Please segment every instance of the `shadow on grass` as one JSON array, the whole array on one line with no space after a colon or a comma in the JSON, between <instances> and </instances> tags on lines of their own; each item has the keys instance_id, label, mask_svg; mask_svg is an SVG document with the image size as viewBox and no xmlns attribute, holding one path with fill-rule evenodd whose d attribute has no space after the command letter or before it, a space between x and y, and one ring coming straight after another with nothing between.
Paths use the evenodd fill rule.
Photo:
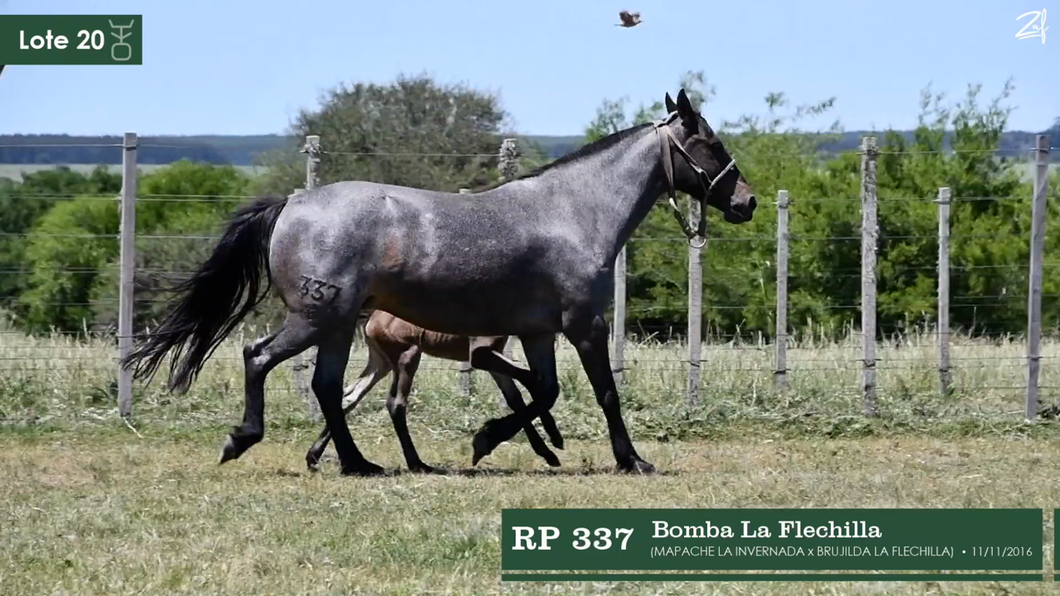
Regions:
<instances>
[{"instance_id":1,"label":"shadow on grass","mask_svg":"<svg viewBox=\"0 0 1060 596\"><path fill-rule=\"evenodd\" d=\"M582 467L541 469L493 468L486 467L476 468L435 466L433 472L414 472L404 468L385 468L383 474L371 476L339 476L351 478L384 478L404 476L419 477L441 476L464 477L581 477L604 476L628 476L632 477L647 476L675 477L681 475L677 471L657 469L654 473L647 475L623 472L614 467ZM313 476L321 473L317 471L295 471L287 469L276 469L273 473L279 476L291 477ZM324 460L320 464L337 467L337 462Z\"/></svg>"}]
</instances>

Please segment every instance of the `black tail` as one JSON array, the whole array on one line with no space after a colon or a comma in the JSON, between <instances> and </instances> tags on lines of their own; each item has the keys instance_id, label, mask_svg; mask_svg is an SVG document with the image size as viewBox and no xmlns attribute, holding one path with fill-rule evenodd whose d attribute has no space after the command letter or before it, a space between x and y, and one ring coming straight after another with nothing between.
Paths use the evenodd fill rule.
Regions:
<instances>
[{"instance_id":1,"label":"black tail","mask_svg":"<svg viewBox=\"0 0 1060 596\"><path fill-rule=\"evenodd\" d=\"M213 253L190 278L171 289L182 294L157 329L132 350L121 362L125 366L134 365L134 378L150 380L168 351L175 350L170 365L169 391L186 392L204 364L219 344L248 313L266 297L272 281L268 266L268 248L274 225L288 200L282 197L264 197L239 209L231 218ZM262 272L267 278L262 289Z\"/></svg>"}]
</instances>

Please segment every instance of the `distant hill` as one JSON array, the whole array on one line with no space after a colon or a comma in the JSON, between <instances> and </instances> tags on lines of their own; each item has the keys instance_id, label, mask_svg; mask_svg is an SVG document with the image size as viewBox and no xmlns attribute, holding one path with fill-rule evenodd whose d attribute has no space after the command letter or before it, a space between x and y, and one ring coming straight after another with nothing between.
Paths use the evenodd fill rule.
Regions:
<instances>
[{"instance_id":1,"label":"distant hill","mask_svg":"<svg viewBox=\"0 0 1060 596\"><path fill-rule=\"evenodd\" d=\"M288 143L295 147L293 140L280 135L207 135L203 136L167 136L138 138L137 162L143 164L164 164L184 159L218 164L253 165L255 157L262 153L282 148ZM0 135L0 164L120 164L122 159L121 150L122 138L118 136L20 135Z\"/></svg>"},{"instance_id":2,"label":"distant hill","mask_svg":"<svg viewBox=\"0 0 1060 596\"><path fill-rule=\"evenodd\" d=\"M279 135L201 135L197 136L163 136L139 138L138 163L147 165L170 163L181 159L239 166L254 166L256 157L264 153L288 147L293 150L300 146L299 140ZM121 136L0 135L0 164L121 164ZM584 143L581 135L558 136L554 135L524 135L521 139L538 145L552 158L560 157ZM1016 157L1019 152L1033 147L1035 132L1010 131L1003 134L1000 145L1000 155ZM841 134L838 140L822 142L820 149L828 154L857 149L862 137L872 133L867 131L850 131ZM1060 144L1060 121L1044 133L1052 135L1052 145ZM902 131L905 137L912 142L914 131ZM1052 161L1060 162L1060 152L1052 154Z\"/></svg>"}]
</instances>

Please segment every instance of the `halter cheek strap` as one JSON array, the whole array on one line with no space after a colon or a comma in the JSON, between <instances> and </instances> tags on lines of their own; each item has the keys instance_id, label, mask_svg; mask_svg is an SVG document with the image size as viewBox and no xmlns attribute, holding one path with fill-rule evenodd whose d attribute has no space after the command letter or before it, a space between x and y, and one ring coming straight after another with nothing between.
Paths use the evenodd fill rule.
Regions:
<instances>
[{"instance_id":1,"label":"halter cheek strap","mask_svg":"<svg viewBox=\"0 0 1060 596\"><path fill-rule=\"evenodd\" d=\"M704 204L714 187L735 165L735 159L731 159L727 166L713 180L684 149L667 126L678 116L677 112L672 112L665 118L655 123L654 127L659 136L662 162L668 186L669 204L678 223L693 248L699 249L706 245L706 209ZM694 232L676 202L675 195L673 155L671 149L676 150L696 173L704 193L699 214L697 228ZM693 241L697 235L702 240L698 245Z\"/></svg>"}]
</instances>

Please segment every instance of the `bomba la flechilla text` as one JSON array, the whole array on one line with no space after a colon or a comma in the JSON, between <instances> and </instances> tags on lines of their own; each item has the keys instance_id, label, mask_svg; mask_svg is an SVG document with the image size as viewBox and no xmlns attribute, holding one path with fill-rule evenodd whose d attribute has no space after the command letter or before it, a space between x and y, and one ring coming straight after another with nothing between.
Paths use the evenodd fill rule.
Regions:
<instances>
[{"instance_id":1,"label":"bomba la flechilla text","mask_svg":"<svg viewBox=\"0 0 1060 596\"><path fill-rule=\"evenodd\" d=\"M832 520L820 525L806 524L799 520L779 520L775 528L765 525L752 526L750 521L741 521L737 531L730 525L715 524L709 520L700 525L673 525L663 520L654 520L651 537L658 539L663 538L676 539L683 538L696 539L719 538L794 538L798 539L819 538L857 539L862 538L882 538L882 533L879 527L863 521L848 521L838 524Z\"/></svg>"}]
</instances>

